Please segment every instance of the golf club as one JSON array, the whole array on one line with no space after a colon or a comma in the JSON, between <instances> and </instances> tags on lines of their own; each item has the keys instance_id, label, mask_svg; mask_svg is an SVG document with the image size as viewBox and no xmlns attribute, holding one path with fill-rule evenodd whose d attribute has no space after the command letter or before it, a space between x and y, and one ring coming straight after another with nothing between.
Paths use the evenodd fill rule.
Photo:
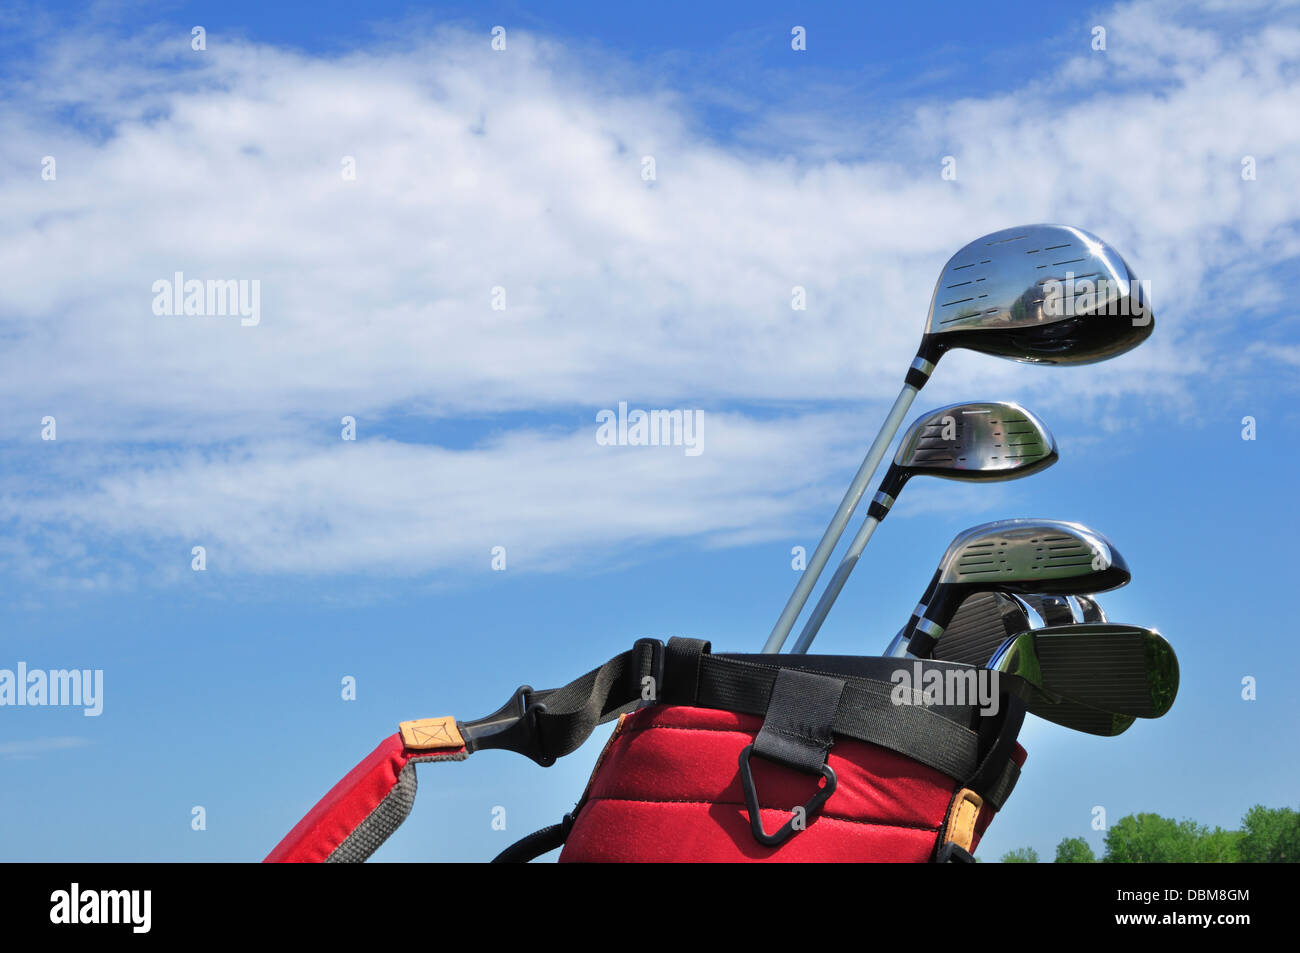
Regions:
<instances>
[{"instance_id":1,"label":"golf club","mask_svg":"<svg viewBox=\"0 0 1300 953\"><path fill-rule=\"evenodd\" d=\"M946 551L920 605L906 627L907 654L928 658L960 603L969 594L976 591L1033 592L1060 595L1104 591L1125 585L1132 578L1124 559L1106 537L1078 523L1032 519L1012 519L983 524L959 534Z\"/></svg>"},{"instance_id":2,"label":"golf club","mask_svg":"<svg viewBox=\"0 0 1300 953\"><path fill-rule=\"evenodd\" d=\"M1021 599L1035 612L1041 617L1045 625L1068 625L1080 621L1076 616L1069 597L1056 595L1027 592L1020 594Z\"/></svg>"},{"instance_id":3,"label":"golf club","mask_svg":"<svg viewBox=\"0 0 1300 953\"><path fill-rule=\"evenodd\" d=\"M1093 597L1082 595L1063 597L1041 597L1031 593L1008 593L996 592L976 592L964 600L946 629L943 638L936 646L933 656L936 660L983 666L1006 639L1027 630L1054 624L1073 624L1077 621L1088 622L1107 622L1105 614ZM1034 608L1035 602L1053 602L1060 598L1077 603L1083 617L1078 621L1072 616L1058 623L1048 621L1040 610ZM882 655L898 655L897 648L905 631L901 628ZM1038 619L1030 617L1031 608Z\"/></svg>"},{"instance_id":4,"label":"golf club","mask_svg":"<svg viewBox=\"0 0 1300 953\"><path fill-rule=\"evenodd\" d=\"M1053 624L1075 624L1074 612L1066 622L1054 623L1047 621L1040 610L1033 610L1034 620L1029 613L1040 597L1030 593L979 592L965 598L932 654L936 660L983 666L1006 639L1027 630ZM1082 595L1065 597L1047 597L1041 601L1054 601L1062 598L1076 602L1080 608L1083 622L1107 622L1105 615L1094 598ZM896 655L905 630L900 630L883 654Z\"/></svg>"},{"instance_id":5,"label":"golf club","mask_svg":"<svg viewBox=\"0 0 1300 953\"><path fill-rule=\"evenodd\" d=\"M1005 662L1006 672L1021 679L1012 686L1026 701L1028 711L1064 727L1095 735L1114 736L1128 729L1137 718L1132 714L1083 703L1061 688L1071 675L1078 675L1071 667L1069 653L1054 652L1039 666L1036 680L1029 664L1036 646L1032 642L1016 656L1005 647L1045 629L1031 630L1028 608L1015 596L999 592L980 592L965 600L936 649L935 658L942 661L962 663L977 668L993 667L989 660L1000 651L1012 657ZM1100 701L1110 700L1094 692L1090 697Z\"/></svg>"},{"instance_id":6,"label":"golf club","mask_svg":"<svg viewBox=\"0 0 1300 953\"><path fill-rule=\"evenodd\" d=\"M1027 363L1084 364L1108 359L1134 348L1151 334L1155 321L1137 280L1118 252L1096 236L1075 227L1039 224L997 231L968 244L948 261L936 282L922 339L901 390L765 644L763 652L779 652L911 404L944 353L954 349L968 349ZM1092 293L1076 294L1075 280Z\"/></svg>"},{"instance_id":7,"label":"golf club","mask_svg":"<svg viewBox=\"0 0 1300 953\"><path fill-rule=\"evenodd\" d=\"M1082 621L1090 623L1095 622L1104 622L1108 621L1104 611L1093 597L1088 595L1078 594L1073 597L1080 610Z\"/></svg>"},{"instance_id":8,"label":"golf club","mask_svg":"<svg viewBox=\"0 0 1300 953\"><path fill-rule=\"evenodd\" d=\"M1176 655L1168 642L1154 629L1111 623L1079 624L1034 629L1006 640L987 662L988 669L1017 677L1035 690L1024 697L1032 703L1036 694L1059 697L1108 712L1145 718L1161 718L1172 705L1178 691L1179 671Z\"/></svg>"},{"instance_id":9,"label":"golf club","mask_svg":"<svg viewBox=\"0 0 1300 953\"><path fill-rule=\"evenodd\" d=\"M983 482L1010 480L1030 475L1051 466L1058 458L1055 440L1043 421L1020 405L1008 402L978 402L945 406L916 419L903 437L896 455L868 509L868 515L822 595L791 652L806 653L877 526L885 518L909 478L920 474L955 480Z\"/></svg>"},{"instance_id":10,"label":"golf club","mask_svg":"<svg viewBox=\"0 0 1300 953\"><path fill-rule=\"evenodd\" d=\"M1029 612L1023 602L1014 595L998 592L978 592L965 599L955 614L942 639L936 646L933 656L936 660L960 663L982 667L1006 640L1034 628ZM894 637L884 655L897 655L897 645L903 642L906 626Z\"/></svg>"}]
</instances>

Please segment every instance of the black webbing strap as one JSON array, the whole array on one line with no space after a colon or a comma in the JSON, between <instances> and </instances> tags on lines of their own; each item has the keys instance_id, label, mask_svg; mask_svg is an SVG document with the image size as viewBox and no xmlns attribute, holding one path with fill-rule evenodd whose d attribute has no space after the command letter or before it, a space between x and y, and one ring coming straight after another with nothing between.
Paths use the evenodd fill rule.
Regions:
<instances>
[{"instance_id":1,"label":"black webbing strap","mask_svg":"<svg viewBox=\"0 0 1300 953\"><path fill-rule=\"evenodd\" d=\"M1001 776L989 791L985 792L985 799L992 804L994 810L999 810L1009 797L1019 779L1020 773L1020 768L1013 759L1008 759Z\"/></svg>"},{"instance_id":2,"label":"black webbing strap","mask_svg":"<svg viewBox=\"0 0 1300 953\"><path fill-rule=\"evenodd\" d=\"M974 706L946 706L896 703L895 685L888 679L899 669L900 659L854 659L856 671L870 670L874 678L857 675L847 678L832 728L834 733L887 748L955 778L967 777L978 765L978 737L970 728ZM702 675L696 705L763 715L777 675L783 669L746 662L737 662L726 656L705 656L701 661ZM925 669L951 665L926 661Z\"/></svg>"},{"instance_id":3,"label":"black webbing strap","mask_svg":"<svg viewBox=\"0 0 1300 953\"><path fill-rule=\"evenodd\" d=\"M549 826L526 836L503 851L493 859L492 863L527 863L544 854L563 846L573 826L574 816L570 814L565 816L561 823Z\"/></svg>"},{"instance_id":4,"label":"black webbing strap","mask_svg":"<svg viewBox=\"0 0 1300 953\"><path fill-rule=\"evenodd\" d=\"M647 678L656 679L657 702L765 715L777 676L784 670L806 670L843 678L845 685L832 726L833 733L884 747L957 779L971 777L980 764L978 735L970 729L976 710L975 705L921 705L918 687L909 692L916 704L897 703L910 695L893 681L901 668L917 673L969 668L946 662L835 656L710 655L706 641L671 640L669 650L655 640L640 640L632 651L623 653L562 688L535 692L520 688L515 697L521 710L509 718L501 717L514 701L495 715L477 722L457 722L469 752L493 747L514 750L546 765L578 748L598 725L640 705Z\"/></svg>"},{"instance_id":5,"label":"black webbing strap","mask_svg":"<svg viewBox=\"0 0 1300 953\"><path fill-rule=\"evenodd\" d=\"M666 684L674 686L674 691L684 696L697 697L702 658L710 653L710 643L703 640L680 638L670 638L665 647L664 677Z\"/></svg>"},{"instance_id":6,"label":"black webbing strap","mask_svg":"<svg viewBox=\"0 0 1300 953\"><path fill-rule=\"evenodd\" d=\"M1002 707L996 719L985 719L997 725L996 733L977 769L963 781L963 786L979 792L988 800L988 792L998 789L1007 779L1007 764L1015 765L1012 756L1026 712L1026 704L1020 697L1012 693L1001 695ZM1010 782L1014 787L1014 776Z\"/></svg>"},{"instance_id":7,"label":"black webbing strap","mask_svg":"<svg viewBox=\"0 0 1300 953\"><path fill-rule=\"evenodd\" d=\"M807 773L820 774L834 740L832 726L846 683L841 679L790 669L779 671L773 686L763 723L753 743L753 752L766 759Z\"/></svg>"},{"instance_id":8,"label":"black webbing strap","mask_svg":"<svg viewBox=\"0 0 1300 953\"><path fill-rule=\"evenodd\" d=\"M978 808L983 803L990 803L995 810L999 809L1020 775L1012 757L1018 735L1026 713L1026 703L1012 692L1001 695L1002 706L996 716L981 719L979 732L983 737L984 756L971 775L963 779L954 793L945 822L937 837L932 860L937 863L974 862L968 850L978 816ZM989 792L996 792L997 800L990 796Z\"/></svg>"},{"instance_id":9,"label":"black webbing strap","mask_svg":"<svg viewBox=\"0 0 1300 953\"><path fill-rule=\"evenodd\" d=\"M805 827L807 821L818 812L837 788L838 778L826 760L834 741L832 728L845 687L845 681L841 678L794 669L782 669L776 676L762 724L754 742L743 750L739 759L742 785L753 836L757 842L766 846L777 846ZM772 834L763 827L760 800L750 764L754 754L792 769L823 776L824 784L814 790L806 804Z\"/></svg>"}]
</instances>

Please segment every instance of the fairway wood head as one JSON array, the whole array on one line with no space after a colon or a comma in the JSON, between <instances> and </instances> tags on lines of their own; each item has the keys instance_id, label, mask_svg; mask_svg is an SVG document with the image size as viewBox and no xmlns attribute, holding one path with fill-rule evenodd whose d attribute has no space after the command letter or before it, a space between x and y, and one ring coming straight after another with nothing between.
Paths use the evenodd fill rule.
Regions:
<instances>
[{"instance_id":1,"label":"fairway wood head","mask_svg":"<svg viewBox=\"0 0 1300 953\"><path fill-rule=\"evenodd\" d=\"M923 615L915 615L908 625L909 653L928 658L962 601L973 592L993 589L1016 594L1034 593L1060 595L1108 590L1127 584L1131 576L1124 559L1105 536L1081 524L1037 519L1011 519L982 524L959 534L946 550L925 598Z\"/></svg>"},{"instance_id":2,"label":"fairway wood head","mask_svg":"<svg viewBox=\"0 0 1300 953\"><path fill-rule=\"evenodd\" d=\"M981 482L1005 481L1031 475L1053 465L1059 459L1055 439L1042 420L1020 405L1010 402L987 401L955 404L934 410L916 419L902 438L898 451L868 510L869 518L879 521L884 519L902 488L912 476L925 475L955 480Z\"/></svg>"},{"instance_id":3,"label":"fairway wood head","mask_svg":"<svg viewBox=\"0 0 1300 953\"><path fill-rule=\"evenodd\" d=\"M1113 623L1082 623L1072 625L1052 626L1026 632L1007 640L987 662L988 669L1015 676L1047 697L1057 697L1109 712L1146 718L1159 718L1170 709L1177 694L1179 679L1178 659L1169 643L1154 629Z\"/></svg>"},{"instance_id":4,"label":"fairway wood head","mask_svg":"<svg viewBox=\"0 0 1300 953\"><path fill-rule=\"evenodd\" d=\"M1039 519L1009 519L982 524L959 534L943 557L937 589L945 585L1013 587L1023 585L1017 592L1066 595L1084 592L1098 592L1121 587L1130 581L1131 574L1123 557L1104 535L1080 523Z\"/></svg>"},{"instance_id":5,"label":"fairway wood head","mask_svg":"<svg viewBox=\"0 0 1300 953\"><path fill-rule=\"evenodd\" d=\"M954 404L934 410L915 420L902 439L894 461L895 466L913 473L921 473L951 479L982 481L1004 480L1039 471L1054 463L1058 457L1056 441L1042 420L1019 404L999 400Z\"/></svg>"},{"instance_id":6,"label":"fairway wood head","mask_svg":"<svg viewBox=\"0 0 1300 953\"><path fill-rule=\"evenodd\" d=\"M947 349L966 348L1022 362L1058 364L1084 364L1108 359L1134 348L1151 334L1155 322L1136 278L1116 250L1096 236L1073 226L1037 224L1007 229L984 236L961 249L949 260L936 284L918 359L932 366Z\"/></svg>"}]
</instances>

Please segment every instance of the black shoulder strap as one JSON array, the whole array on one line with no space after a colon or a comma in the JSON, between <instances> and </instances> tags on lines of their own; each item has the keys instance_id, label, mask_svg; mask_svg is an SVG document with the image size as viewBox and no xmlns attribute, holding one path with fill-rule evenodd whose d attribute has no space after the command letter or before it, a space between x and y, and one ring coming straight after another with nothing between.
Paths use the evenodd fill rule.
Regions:
<instances>
[{"instance_id":1,"label":"black shoulder strap","mask_svg":"<svg viewBox=\"0 0 1300 953\"><path fill-rule=\"evenodd\" d=\"M673 639L667 649L659 641L642 639L635 646L562 688L540 691L522 686L503 709L483 720L456 723L469 752L492 748L513 750L545 765L577 749L597 726L646 702L714 708L764 716L778 675L784 669L795 669L843 678L844 688L832 726L834 733L887 748L957 779L970 778L982 761L978 734L974 730L976 705L929 705L921 703L919 681L928 671L967 668L953 663L862 657L750 655L711 655L708 642ZM901 666L912 685L897 681Z\"/></svg>"}]
</instances>

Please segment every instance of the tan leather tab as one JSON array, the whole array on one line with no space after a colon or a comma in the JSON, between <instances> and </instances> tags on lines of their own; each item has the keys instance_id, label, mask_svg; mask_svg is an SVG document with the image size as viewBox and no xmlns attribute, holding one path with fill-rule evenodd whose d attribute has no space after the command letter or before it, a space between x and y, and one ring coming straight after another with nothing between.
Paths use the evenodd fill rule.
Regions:
<instances>
[{"instance_id":1,"label":"tan leather tab","mask_svg":"<svg viewBox=\"0 0 1300 953\"><path fill-rule=\"evenodd\" d=\"M972 790L963 788L957 795L949 812L944 833L944 843L951 842L955 843L964 850L969 852L972 845L976 821L983 805L983 799Z\"/></svg>"},{"instance_id":2,"label":"tan leather tab","mask_svg":"<svg viewBox=\"0 0 1300 953\"><path fill-rule=\"evenodd\" d=\"M454 717L437 717L401 722L399 726L404 745L409 749L418 750L432 750L463 747L465 743L456 726Z\"/></svg>"}]
</instances>

